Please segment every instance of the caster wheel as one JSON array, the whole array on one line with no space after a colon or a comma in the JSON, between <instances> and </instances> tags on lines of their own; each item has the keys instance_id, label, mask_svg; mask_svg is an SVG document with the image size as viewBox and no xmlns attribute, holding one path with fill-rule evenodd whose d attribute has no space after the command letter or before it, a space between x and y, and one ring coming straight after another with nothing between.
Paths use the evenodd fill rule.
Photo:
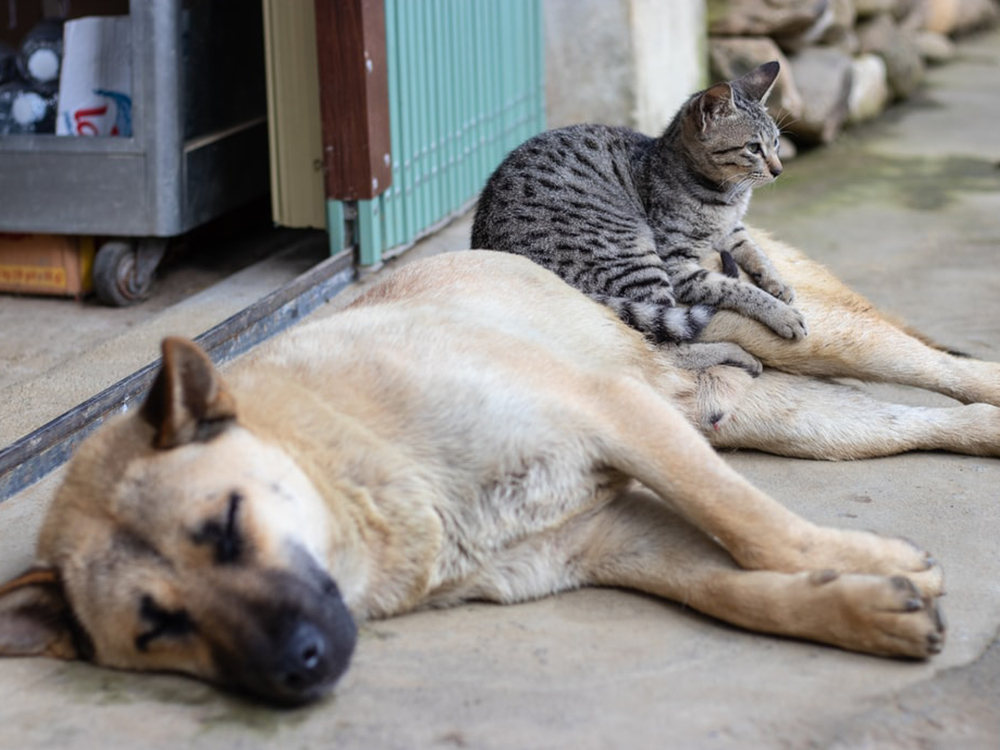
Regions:
<instances>
[{"instance_id":1,"label":"caster wheel","mask_svg":"<svg viewBox=\"0 0 1000 750\"><path fill-rule=\"evenodd\" d=\"M99 301L109 306L124 307L132 305L146 298L152 287L152 274L140 274L136 246L130 241L112 241L103 244L97 252L93 269L93 278L94 290Z\"/></svg>"}]
</instances>

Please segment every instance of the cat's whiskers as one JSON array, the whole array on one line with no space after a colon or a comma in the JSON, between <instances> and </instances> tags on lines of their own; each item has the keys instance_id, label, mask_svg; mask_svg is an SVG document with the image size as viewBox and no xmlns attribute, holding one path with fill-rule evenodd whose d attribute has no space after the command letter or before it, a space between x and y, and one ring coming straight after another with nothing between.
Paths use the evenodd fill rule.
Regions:
<instances>
[{"instance_id":1,"label":"cat's whiskers","mask_svg":"<svg viewBox=\"0 0 1000 750\"><path fill-rule=\"evenodd\" d=\"M756 182L753 175L742 174L729 177L723 178L722 185L732 182L733 183L726 192L726 200L730 201L743 191L748 187L753 187Z\"/></svg>"},{"instance_id":2,"label":"cat's whiskers","mask_svg":"<svg viewBox=\"0 0 1000 750\"><path fill-rule=\"evenodd\" d=\"M788 135L790 132L788 127L800 121L801 118L793 118L789 113L784 112L779 120L775 121L775 123L780 135Z\"/></svg>"}]
</instances>

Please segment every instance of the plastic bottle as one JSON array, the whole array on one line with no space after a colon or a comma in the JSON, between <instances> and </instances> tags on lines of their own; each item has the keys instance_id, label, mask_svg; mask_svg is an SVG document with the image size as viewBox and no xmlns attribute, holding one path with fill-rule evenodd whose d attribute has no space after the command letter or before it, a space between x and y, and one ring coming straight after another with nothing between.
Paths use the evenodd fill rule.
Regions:
<instances>
[{"instance_id":1,"label":"plastic bottle","mask_svg":"<svg viewBox=\"0 0 1000 750\"><path fill-rule=\"evenodd\" d=\"M40 91L57 91L59 84L59 77L63 53L63 19L44 19L34 26L24 37L17 59L18 68L23 79Z\"/></svg>"},{"instance_id":2,"label":"plastic bottle","mask_svg":"<svg viewBox=\"0 0 1000 750\"><path fill-rule=\"evenodd\" d=\"M52 92L39 91L22 82L16 81L0 85L0 135L19 134L34 134L55 133L56 94Z\"/></svg>"}]
</instances>

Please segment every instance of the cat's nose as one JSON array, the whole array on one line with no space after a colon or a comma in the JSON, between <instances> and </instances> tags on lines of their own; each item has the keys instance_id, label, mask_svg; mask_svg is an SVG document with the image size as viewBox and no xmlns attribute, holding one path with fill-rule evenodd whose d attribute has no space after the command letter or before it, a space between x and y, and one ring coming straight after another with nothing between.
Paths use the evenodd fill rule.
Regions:
<instances>
[{"instance_id":1,"label":"cat's nose","mask_svg":"<svg viewBox=\"0 0 1000 750\"><path fill-rule=\"evenodd\" d=\"M769 170L772 176L776 178L782 173L783 169L780 163L779 163L769 165Z\"/></svg>"}]
</instances>

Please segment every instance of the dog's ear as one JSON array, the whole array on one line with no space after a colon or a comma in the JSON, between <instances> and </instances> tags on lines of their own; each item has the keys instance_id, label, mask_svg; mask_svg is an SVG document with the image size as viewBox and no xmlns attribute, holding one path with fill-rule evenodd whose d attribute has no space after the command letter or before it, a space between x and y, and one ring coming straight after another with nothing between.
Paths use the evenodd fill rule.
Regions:
<instances>
[{"instance_id":1,"label":"dog's ear","mask_svg":"<svg viewBox=\"0 0 1000 750\"><path fill-rule=\"evenodd\" d=\"M153 426L156 431L154 446L161 449L167 449L193 442L211 440L235 420L235 402L208 356L193 342L181 338L169 337L162 342L162 365L141 412L143 418Z\"/></svg>"},{"instance_id":2,"label":"dog's ear","mask_svg":"<svg viewBox=\"0 0 1000 750\"><path fill-rule=\"evenodd\" d=\"M51 568L32 568L16 578L0 586L0 656L46 656L65 659L90 658L93 650L87 645L89 641L76 623L56 571Z\"/></svg>"}]
</instances>

